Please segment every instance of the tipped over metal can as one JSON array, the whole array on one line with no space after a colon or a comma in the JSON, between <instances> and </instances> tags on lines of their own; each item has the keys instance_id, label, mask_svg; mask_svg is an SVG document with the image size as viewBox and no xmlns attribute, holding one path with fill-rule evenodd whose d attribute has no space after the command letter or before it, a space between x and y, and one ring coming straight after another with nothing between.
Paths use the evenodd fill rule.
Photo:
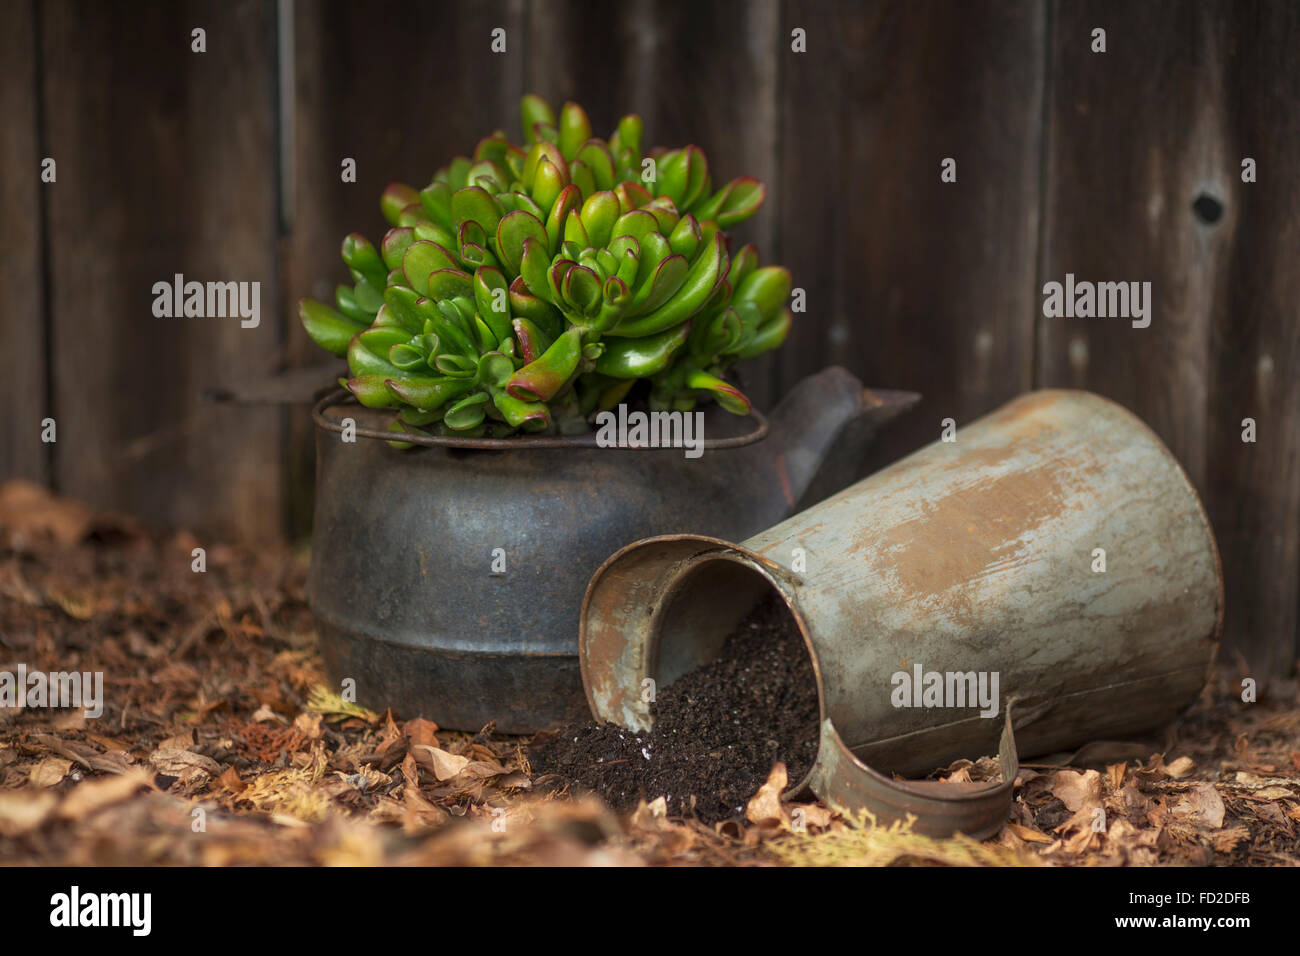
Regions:
<instances>
[{"instance_id":1,"label":"tipped over metal can","mask_svg":"<svg viewBox=\"0 0 1300 956\"><path fill-rule=\"evenodd\" d=\"M988 836L1005 820L1020 751L1038 754L1155 728L1171 720L1198 696L1213 664L1222 623L1223 589L1218 550L1203 507L1177 460L1143 422L1112 401L1081 391L1038 391L1025 396L741 544L698 535L666 535L629 545L608 559L588 584L580 626L580 661L588 702L596 717L641 730L650 726L652 690L719 656L724 637L763 597L775 592L803 638L818 686L821 732L817 761L789 793L809 789L844 813L872 812L879 820L913 816L918 833ZM966 784L895 779L994 752L1001 754L1002 781Z\"/></svg>"}]
</instances>

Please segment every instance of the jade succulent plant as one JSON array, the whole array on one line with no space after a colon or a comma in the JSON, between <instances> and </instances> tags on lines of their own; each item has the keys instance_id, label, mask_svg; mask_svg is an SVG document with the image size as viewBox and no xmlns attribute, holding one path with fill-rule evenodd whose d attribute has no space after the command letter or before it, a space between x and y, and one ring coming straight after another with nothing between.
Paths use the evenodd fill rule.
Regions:
<instances>
[{"instance_id":1,"label":"jade succulent plant","mask_svg":"<svg viewBox=\"0 0 1300 956\"><path fill-rule=\"evenodd\" d=\"M641 152L642 122L635 114L623 117L608 140L593 137L586 112L569 102L556 114L542 98L530 95L522 100L524 144L518 146L499 131L478 142L472 158L456 157L422 189L394 183L381 196L381 210L392 227L377 247L356 233L343 240L342 256L354 282L336 290L336 307L308 299L299 303L302 323L316 344L348 360L350 375L343 383L365 406L397 409L393 430L499 436L522 432L587 430L590 416L619 404L638 381L648 380L647 398L653 409L688 410L709 397L737 415L750 412L750 401L724 377L733 363L781 345L789 329L790 273L779 266L761 266L752 244L730 254L727 230L758 211L765 187L753 178L739 177L714 190L706 156L697 146Z\"/></svg>"}]
</instances>

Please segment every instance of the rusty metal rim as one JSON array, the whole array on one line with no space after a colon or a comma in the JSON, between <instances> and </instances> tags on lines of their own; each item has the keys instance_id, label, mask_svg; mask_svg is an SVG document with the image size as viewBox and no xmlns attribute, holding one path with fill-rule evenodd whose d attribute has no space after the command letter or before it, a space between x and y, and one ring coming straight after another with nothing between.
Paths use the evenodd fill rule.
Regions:
<instances>
[{"instance_id":1,"label":"rusty metal rim","mask_svg":"<svg viewBox=\"0 0 1300 956\"><path fill-rule=\"evenodd\" d=\"M681 591L689 585L691 574L715 561L725 561L739 565L757 574L764 579L781 600L798 630L812 667L818 700L818 724L827 719L823 670L804 616L799 608L793 592L783 585L781 578L792 574L774 562L738 545L723 542L726 547L707 550L681 562L671 585L658 603L651 621L645 654L648 670L657 670L659 647L660 626L664 616L670 611ZM793 797L806 790L816 759L800 779L787 785L783 795ZM779 573L773 573L773 568L779 569Z\"/></svg>"},{"instance_id":2,"label":"rusty metal rim","mask_svg":"<svg viewBox=\"0 0 1300 956\"><path fill-rule=\"evenodd\" d=\"M658 601L649 628L650 637L643 652L647 665L658 655L658 627L678 591L685 585L692 566L698 567L715 560L727 560L747 568L763 577L779 596L798 628L813 668L818 694L819 722L826 720L825 692L822 668L803 615L788 585L802 583L797 575L768 558L733 542L705 535L687 534L670 534L645 538L619 549L600 566L589 581L580 612L579 660L585 695L593 716L602 720L593 692L586 654L588 610L594 593L602 577L627 554L644 546L659 543L693 542L703 546L700 551L681 560L674 571L674 579L668 590ZM816 764L816 759L800 780L788 786L783 793L787 798L796 796L806 789Z\"/></svg>"},{"instance_id":3,"label":"rusty metal rim","mask_svg":"<svg viewBox=\"0 0 1300 956\"><path fill-rule=\"evenodd\" d=\"M478 438L398 433L356 425L354 432L357 436L389 442L399 441L426 447L443 447L488 450L519 450L565 448L596 448L635 451L652 451L681 450L661 447L623 446L600 446L595 432L566 436L542 435L522 435L505 438ZM755 427L741 435L718 439L704 439L699 446L705 450L717 450L743 447L767 438L771 428L765 416L755 408L749 414L756 422ZM341 405L361 405L348 390L340 388L325 395L312 406L312 418L318 428L338 433L343 432L343 426L326 417L326 409Z\"/></svg>"},{"instance_id":4,"label":"rusty metal rim","mask_svg":"<svg viewBox=\"0 0 1300 956\"><path fill-rule=\"evenodd\" d=\"M976 840L986 839L999 831L1008 816L1019 765L1012 719L1013 697L1006 704L998 757L1003 780L984 784L966 784L921 780L896 780L876 770L858 758L842 740L831 719L823 720L819 742L818 759L814 764L820 786L815 788L818 796L850 818L862 808L875 815L878 823L915 817L919 832L946 838L959 831ZM855 792L853 802L861 806L851 806L849 800L841 798L837 784L848 784ZM822 748L832 748L835 759L823 761Z\"/></svg>"}]
</instances>

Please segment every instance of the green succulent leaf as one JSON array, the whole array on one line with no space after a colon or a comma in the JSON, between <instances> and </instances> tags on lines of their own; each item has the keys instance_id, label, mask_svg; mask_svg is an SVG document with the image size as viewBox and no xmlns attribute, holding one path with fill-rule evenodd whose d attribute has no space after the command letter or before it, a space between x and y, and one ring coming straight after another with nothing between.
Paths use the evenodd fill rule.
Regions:
<instances>
[{"instance_id":1,"label":"green succulent leaf","mask_svg":"<svg viewBox=\"0 0 1300 956\"><path fill-rule=\"evenodd\" d=\"M478 391L462 398L448 408L443 418L443 423L453 430L462 431L474 428L483 422L486 415L484 406L490 399L489 393L485 391Z\"/></svg>"},{"instance_id":2,"label":"green succulent leaf","mask_svg":"<svg viewBox=\"0 0 1300 956\"><path fill-rule=\"evenodd\" d=\"M395 183L388 186L384 191L381 197L381 210L386 220L393 226L401 225L400 220L402 212L409 207L420 203L420 196L413 188L405 184Z\"/></svg>"},{"instance_id":3,"label":"green succulent leaf","mask_svg":"<svg viewBox=\"0 0 1300 956\"><path fill-rule=\"evenodd\" d=\"M512 324L514 333L520 349L520 354L526 363L530 363L536 360L549 348L553 341L553 337L549 335L534 322L527 318L520 316L513 319Z\"/></svg>"},{"instance_id":4,"label":"green succulent leaf","mask_svg":"<svg viewBox=\"0 0 1300 956\"><path fill-rule=\"evenodd\" d=\"M564 320L562 315L550 302L533 294L522 276L513 281L509 290L511 312L513 316L527 318L551 339L558 336L564 328Z\"/></svg>"},{"instance_id":5,"label":"green succulent leaf","mask_svg":"<svg viewBox=\"0 0 1300 956\"><path fill-rule=\"evenodd\" d=\"M673 252L689 259L693 258L702 241L702 234L698 222L693 216L689 214L680 218L669 236L669 245Z\"/></svg>"},{"instance_id":6,"label":"green succulent leaf","mask_svg":"<svg viewBox=\"0 0 1300 956\"><path fill-rule=\"evenodd\" d=\"M587 244L593 247L604 248L611 240L616 223L621 223L619 202L616 194L611 191L598 191L590 194L583 203L580 216L587 238Z\"/></svg>"},{"instance_id":7,"label":"green succulent leaf","mask_svg":"<svg viewBox=\"0 0 1300 956\"><path fill-rule=\"evenodd\" d=\"M348 318L365 325L373 321L376 313L364 310L357 304L354 290L351 286L341 285L336 287L335 296L336 304L340 312Z\"/></svg>"},{"instance_id":8,"label":"green succulent leaf","mask_svg":"<svg viewBox=\"0 0 1300 956\"><path fill-rule=\"evenodd\" d=\"M494 233L503 212L502 206L492 194L480 186L472 185L456 191L451 197L451 215L457 229L467 222L475 222L480 226L484 234Z\"/></svg>"},{"instance_id":9,"label":"green succulent leaf","mask_svg":"<svg viewBox=\"0 0 1300 956\"><path fill-rule=\"evenodd\" d=\"M540 125L554 129L557 125L555 115L550 105L542 98L534 94L528 94L523 97L521 103L521 111L524 140L530 144L536 142L538 138L537 126Z\"/></svg>"},{"instance_id":10,"label":"green succulent leaf","mask_svg":"<svg viewBox=\"0 0 1300 956\"><path fill-rule=\"evenodd\" d=\"M525 401L547 401L554 397L569 381L577 369L581 356L582 341L580 329L572 327L564 333L539 357L514 373L507 386L507 390L513 397Z\"/></svg>"},{"instance_id":11,"label":"green succulent leaf","mask_svg":"<svg viewBox=\"0 0 1300 956\"><path fill-rule=\"evenodd\" d=\"M425 411L441 408L445 403L463 394L473 387L473 381L463 378L416 376L404 376L386 380L386 384L392 395L400 401L417 409Z\"/></svg>"},{"instance_id":12,"label":"green succulent leaf","mask_svg":"<svg viewBox=\"0 0 1300 956\"><path fill-rule=\"evenodd\" d=\"M727 277L733 288L738 287L748 274L758 267L758 255L755 246L751 243L744 246L733 256Z\"/></svg>"},{"instance_id":13,"label":"green succulent leaf","mask_svg":"<svg viewBox=\"0 0 1300 956\"><path fill-rule=\"evenodd\" d=\"M419 200L424 211L431 222L436 224L446 230L454 229L455 223L451 208L451 198L453 190L448 183L435 181L419 192Z\"/></svg>"},{"instance_id":14,"label":"green succulent leaf","mask_svg":"<svg viewBox=\"0 0 1300 956\"><path fill-rule=\"evenodd\" d=\"M443 270L455 270L459 268L460 263L448 250L433 242L420 240L409 244L403 256L402 269L409 287L422 295L429 295L429 278L432 273Z\"/></svg>"},{"instance_id":15,"label":"green succulent leaf","mask_svg":"<svg viewBox=\"0 0 1300 956\"><path fill-rule=\"evenodd\" d=\"M400 327L412 335L421 333L428 315L418 306L422 296L416 290L407 286L391 285L385 290L383 301L388 313ZM427 292L427 280L425 286Z\"/></svg>"},{"instance_id":16,"label":"green succulent leaf","mask_svg":"<svg viewBox=\"0 0 1300 956\"><path fill-rule=\"evenodd\" d=\"M391 408L401 403L387 386L388 377L381 374L358 376L346 381L345 386L357 399L364 406L374 408Z\"/></svg>"},{"instance_id":17,"label":"green succulent leaf","mask_svg":"<svg viewBox=\"0 0 1300 956\"><path fill-rule=\"evenodd\" d=\"M384 286L388 269L372 244L363 236L353 233L344 239L341 252L343 260L354 273L359 273L370 283L380 288Z\"/></svg>"},{"instance_id":18,"label":"green succulent leaf","mask_svg":"<svg viewBox=\"0 0 1300 956\"><path fill-rule=\"evenodd\" d=\"M346 354L351 340L365 329L365 326L347 317L324 303L309 299L304 299L299 301L299 315L304 328L315 343L335 355L342 356Z\"/></svg>"},{"instance_id":19,"label":"green succulent leaf","mask_svg":"<svg viewBox=\"0 0 1300 956\"><path fill-rule=\"evenodd\" d=\"M686 383L689 388L709 392L722 407L733 414L748 415L751 409L749 399L734 386L715 376L697 369L687 376Z\"/></svg>"},{"instance_id":20,"label":"green succulent leaf","mask_svg":"<svg viewBox=\"0 0 1300 956\"><path fill-rule=\"evenodd\" d=\"M417 372L428 368L428 354L410 342L394 344L388 351L388 362L404 372Z\"/></svg>"},{"instance_id":21,"label":"green succulent leaf","mask_svg":"<svg viewBox=\"0 0 1300 956\"><path fill-rule=\"evenodd\" d=\"M589 139L578 149L575 160L584 164L590 172L596 190L611 190L616 183L616 171L613 157L608 146L599 139Z\"/></svg>"},{"instance_id":22,"label":"green succulent leaf","mask_svg":"<svg viewBox=\"0 0 1300 956\"><path fill-rule=\"evenodd\" d=\"M540 208L549 210L557 200L562 191L571 183L567 167L563 162L557 165L544 156L538 164L531 195Z\"/></svg>"},{"instance_id":23,"label":"green succulent leaf","mask_svg":"<svg viewBox=\"0 0 1300 956\"><path fill-rule=\"evenodd\" d=\"M743 359L751 358L782 345L787 337L792 323L792 313L788 310L782 310L776 315L770 318L759 327L753 336L738 353L737 357Z\"/></svg>"},{"instance_id":24,"label":"green succulent leaf","mask_svg":"<svg viewBox=\"0 0 1300 956\"><path fill-rule=\"evenodd\" d=\"M529 212L519 210L508 214L500 220L496 233L497 246L504 265L511 278L519 275L522 259L524 242L531 238L543 243L550 243L547 230L543 223Z\"/></svg>"},{"instance_id":25,"label":"green succulent leaf","mask_svg":"<svg viewBox=\"0 0 1300 956\"><path fill-rule=\"evenodd\" d=\"M410 227L416 240L431 241L447 250L454 248L457 244L456 234L452 229L429 221L422 221Z\"/></svg>"},{"instance_id":26,"label":"green succulent leaf","mask_svg":"<svg viewBox=\"0 0 1300 956\"><path fill-rule=\"evenodd\" d=\"M778 311L790 295L792 287L792 277L787 269L777 266L771 266L753 270L735 288L732 295L733 302L753 302L763 316L773 315Z\"/></svg>"},{"instance_id":27,"label":"green succulent leaf","mask_svg":"<svg viewBox=\"0 0 1300 956\"><path fill-rule=\"evenodd\" d=\"M551 426L551 415L547 404L540 401L532 402L520 400L501 390L495 393L492 398L494 405L508 424L515 428L521 428L527 431L541 431Z\"/></svg>"},{"instance_id":28,"label":"green succulent leaf","mask_svg":"<svg viewBox=\"0 0 1300 956\"><path fill-rule=\"evenodd\" d=\"M596 272L585 266L577 265L566 272L563 283L563 298L575 312L584 316L595 316L602 302L602 283Z\"/></svg>"},{"instance_id":29,"label":"green succulent leaf","mask_svg":"<svg viewBox=\"0 0 1300 956\"><path fill-rule=\"evenodd\" d=\"M614 339L601 343L606 346L603 353L595 362L595 369L598 373L617 379L650 377L664 370L674 355L687 340L691 326L689 322L668 329L655 335L638 338Z\"/></svg>"},{"instance_id":30,"label":"green succulent leaf","mask_svg":"<svg viewBox=\"0 0 1300 956\"><path fill-rule=\"evenodd\" d=\"M611 144L615 150L626 150L631 157L634 164L640 159L643 128L643 121L639 115L630 114L621 118L617 126L617 130L611 139Z\"/></svg>"},{"instance_id":31,"label":"green succulent leaf","mask_svg":"<svg viewBox=\"0 0 1300 956\"><path fill-rule=\"evenodd\" d=\"M569 181L578 187L583 196L588 196L597 190L595 177L592 171L582 160L575 159L569 163Z\"/></svg>"},{"instance_id":32,"label":"green succulent leaf","mask_svg":"<svg viewBox=\"0 0 1300 956\"><path fill-rule=\"evenodd\" d=\"M386 273L402 267L403 259L406 250L415 240L415 229L411 227L396 227L391 229L386 233L381 242L381 254Z\"/></svg>"},{"instance_id":33,"label":"green succulent leaf","mask_svg":"<svg viewBox=\"0 0 1300 956\"><path fill-rule=\"evenodd\" d=\"M709 246L696 258L680 288L664 303L643 316L625 319L610 334L634 337L654 334L689 318L705 304L724 275L728 264L725 241L722 235L717 235Z\"/></svg>"},{"instance_id":34,"label":"green succulent leaf","mask_svg":"<svg viewBox=\"0 0 1300 956\"><path fill-rule=\"evenodd\" d=\"M731 181L711 199L694 212L702 220L714 220L721 229L729 229L749 218L760 208L765 197L765 186L757 180L749 177L742 177Z\"/></svg>"},{"instance_id":35,"label":"green succulent leaf","mask_svg":"<svg viewBox=\"0 0 1300 956\"><path fill-rule=\"evenodd\" d=\"M566 102L561 109L559 120L559 146L562 154L566 160L574 159L583 143L591 138L592 132L590 122L585 111L576 103Z\"/></svg>"}]
</instances>

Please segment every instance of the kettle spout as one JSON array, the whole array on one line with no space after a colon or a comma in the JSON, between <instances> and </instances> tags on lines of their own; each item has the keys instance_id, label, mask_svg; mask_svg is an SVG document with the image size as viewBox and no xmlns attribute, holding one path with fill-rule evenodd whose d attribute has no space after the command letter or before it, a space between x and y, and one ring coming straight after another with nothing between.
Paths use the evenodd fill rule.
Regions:
<instances>
[{"instance_id":1,"label":"kettle spout","mask_svg":"<svg viewBox=\"0 0 1300 956\"><path fill-rule=\"evenodd\" d=\"M788 515L800 511L847 487L859 478L865 451L880 429L917 403L921 396L914 392L866 389L857 377L841 366L831 366L798 382L771 414L771 438L754 447L779 485Z\"/></svg>"}]
</instances>

